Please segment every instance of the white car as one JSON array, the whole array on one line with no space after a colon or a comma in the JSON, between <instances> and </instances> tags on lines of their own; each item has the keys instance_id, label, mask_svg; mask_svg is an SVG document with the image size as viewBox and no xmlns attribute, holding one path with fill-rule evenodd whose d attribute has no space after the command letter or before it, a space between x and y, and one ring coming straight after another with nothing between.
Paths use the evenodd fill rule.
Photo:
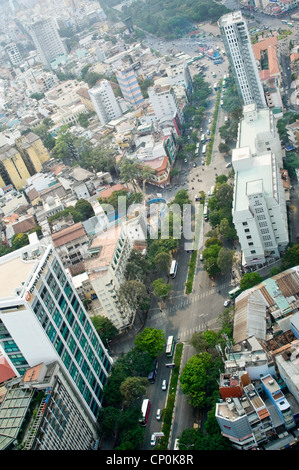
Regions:
<instances>
[{"instance_id":1,"label":"white car","mask_svg":"<svg viewBox=\"0 0 299 470\"><path fill-rule=\"evenodd\" d=\"M200 257L200 261L203 261L203 256L201 252Z\"/></svg>"},{"instance_id":2,"label":"white car","mask_svg":"<svg viewBox=\"0 0 299 470\"><path fill-rule=\"evenodd\" d=\"M162 385L162 390L164 390L164 392L167 388L167 381L165 380L163 380Z\"/></svg>"},{"instance_id":3,"label":"white car","mask_svg":"<svg viewBox=\"0 0 299 470\"><path fill-rule=\"evenodd\" d=\"M156 415L156 419L159 420L161 419L161 411L162 410L158 409Z\"/></svg>"},{"instance_id":4,"label":"white car","mask_svg":"<svg viewBox=\"0 0 299 470\"><path fill-rule=\"evenodd\" d=\"M151 437L151 443L150 441L151 446L155 446L156 444L156 436L154 433Z\"/></svg>"},{"instance_id":5,"label":"white car","mask_svg":"<svg viewBox=\"0 0 299 470\"><path fill-rule=\"evenodd\" d=\"M224 307L228 307L230 304L230 300L225 300L224 303Z\"/></svg>"}]
</instances>

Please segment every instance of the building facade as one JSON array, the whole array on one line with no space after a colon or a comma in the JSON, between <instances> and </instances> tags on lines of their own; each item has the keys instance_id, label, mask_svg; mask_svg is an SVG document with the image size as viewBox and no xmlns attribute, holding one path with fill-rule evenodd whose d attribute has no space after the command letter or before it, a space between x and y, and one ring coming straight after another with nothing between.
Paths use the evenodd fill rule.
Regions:
<instances>
[{"instance_id":1,"label":"building facade","mask_svg":"<svg viewBox=\"0 0 299 470\"><path fill-rule=\"evenodd\" d=\"M93 326L76 290L67 276L63 265L53 246L49 244L46 248L38 241L0 258L0 273L2 281L0 292L0 322L1 332L0 347L6 359L17 376L23 375L29 368L44 361L46 365L56 360L68 379L80 397L86 412L92 421L96 421L101 406L103 395L103 387L106 382L112 364L112 360Z\"/></svg>"},{"instance_id":2,"label":"building facade","mask_svg":"<svg viewBox=\"0 0 299 470\"><path fill-rule=\"evenodd\" d=\"M23 376L13 379L6 383L7 390L0 411L0 429L1 435L5 435L5 439L1 440L1 450L15 450L19 449L28 450L91 450L97 448L98 438L98 426L90 418L86 412L78 394L57 361L47 365L43 363L38 364L25 372ZM33 409L29 422L22 419L27 413L28 407ZM12 416L15 420L12 427L10 423Z\"/></svg>"},{"instance_id":3,"label":"building facade","mask_svg":"<svg viewBox=\"0 0 299 470\"><path fill-rule=\"evenodd\" d=\"M144 102L143 96L140 88L133 67L124 67L116 71L115 74L123 96L126 101L131 105L136 108L142 105Z\"/></svg>"},{"instance_id":4,"label":"building facade","mask_svg":"<svg viewBox=\"0 0 299 470\"><path fill-rule=\"evenodd\" d=\"M18 190L25 186L27 179L42 170L42 166L50 157L49 153L38 136L31 132L17 139L16 138L14 145L5 145L0 148L0 187L4 187L11 184Z\"/></svg>"},{"instance_id":5,"label":"building facade","mask_svg":"<svg viewBox=\"0 0 299 470\"><path fill-rule=\"evenodd\" d=\"M51 62L57 58L61 55L67 54L65 46L60 36L59 35L57 26L54 20L50 18L46 19L42 19L33 23L29 27L29 32L31 36L36 48L41 61L46 68L49 69L51 68Z\"/></svg>"},{"instance_id":6,"label":"building facade","mask_svg":"<svg viewBox=\"0 0 299 470\"><path fill-rule=\"evenodd\" d=\"M102 80L99 84L92 88L88 90L92 103L101 124L104 125L110 121L121 116L122 112L117 100L114 94L111 86L108 80Z\"/></svg>"},{"instance_id":7,"label":"building facade","mask_svg":"<svg viewBox=\"0 0 299 470\"><path fill-rule=\"evenodd\" d=\"M244 106L255 102L258 108L266 107L265 97L251 43L247 24L240 11L234 11L221 17L218 23L223 41L233 73L239 96L243 99Z\"/></svg>"},{"instance_id":8,"label":"building facade","mask_svg":"<svg viewBox=\"0 0 299 470\"><path fill-rule=\"evenodd\" d=\"M173 87L169 85L163 86L156 85L158 86L150 87L148 90L149 99L154 111L157 120L161 120L167 118L171 121L177 114L182 124L184 121L183 113L180 107L175 93Z\"/></svg>"},{"instance_id":9,"label":"building facade","mask_svg":"<svg viewBox=\"0 0 299 470\"><path fill-rule=\"evenodd\" d=\"M235 178L233 204L233 221L238 234L242 252L242 266L262 265L268 260L278 259L288 244L288 227L285 194L280 173L282 165L281 148L274 130L272 115L269 109L256 110L256 104L243 107L244 118L240 122L238 135L237 148L233 150L232 162L235 173Z\"/></svg>"}]
</instances>

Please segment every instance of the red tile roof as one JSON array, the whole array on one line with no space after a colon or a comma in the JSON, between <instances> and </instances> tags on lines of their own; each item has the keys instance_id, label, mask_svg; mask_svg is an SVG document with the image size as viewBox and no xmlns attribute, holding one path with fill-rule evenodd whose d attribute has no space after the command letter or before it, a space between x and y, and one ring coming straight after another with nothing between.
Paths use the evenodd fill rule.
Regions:
<instances>
[{"instance_id":1,"label":"red tile roof","mask_svg":"<svg viewBox=\"0 0 299 470\"><path fill-rule=\"evenodd\" d=\"M77 239L86 236L86 235L85 231L81 222L78 223L59 231L52 234L52 239L55 247L58 247Z\"/></svg>"}]
</instances>

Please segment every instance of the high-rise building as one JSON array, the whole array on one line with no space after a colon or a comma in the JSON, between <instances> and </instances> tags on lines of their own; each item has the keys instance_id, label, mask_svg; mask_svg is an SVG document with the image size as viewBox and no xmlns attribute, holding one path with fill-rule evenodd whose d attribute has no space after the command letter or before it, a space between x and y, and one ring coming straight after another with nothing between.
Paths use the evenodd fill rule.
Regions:
<instances>
[{"instance_id":1,"label":"high-rise building","mask_svg":"<svg viewBox=\"0 0 299 470\"><path fill-rule=\"evenodd\" d=\"M110 121L121 116L122 112L118 102L115 96L111 86L108 80L102 80L99 84L88 90L93 106L100 121L102 125L106 124Z\"/></svg>"},{"instance_id":2,"label":"high-rise building","mask_svg":"<svg viewBox=\"0 0 299 470\"><path fill-rule=\"evenodd\" d=\"M46 68L51 69L51 61L55 60L61 55L67 54L65 46L58 32L58 27L53 19L49 18L50 19L42 19L35 22L29 25L29 31L38 53L41 61Z\"/></svg>"},{"instance_id":3,"label":"high-rise building","mask_svg":"<svg viewBox=\"0 0 299 470\"><path fill-rule=\"evenodd\" d=\"M223 41L232 69L239 96L242 98L244 105L255 103L259 109L266 107L265 97L251 43L247 24L240 11L233 11L221 17L218 23Z\"/></svg>"},{"instance_id":4,"label":"high-rise building","mask_svg":"<svg viewBox=\"0 0 299 470\"><path fill-rule=\"evenodd\" d=\"M125 100L131 105L136 108L142 105L144 102L143 96L140 88L133 67L123 67L115 72L116 77L121 90L123 96Z\"/></svg>"},{"instance_id":5,"label":"high-rise building","mask_svg":"<svg viewBox=\"0 0 299 470\"><path fill-rule=\"evenodd\" d=\"M288 244L288 226L285 195L279 170L282 166L281 150L278 136L275 131L272 112L267 108L256 110L255 104L242 107L244 118L240 121L237 145L232 154L232 162L235 174L233 207L232 211L234 224L237 231L242 253L242 264L246 266L261 265L267 261L278 259Z\"/></svg>"},{"instance_id":6,"label":"high-rise building","mask_svg":"<svg viewBox=\"0 0 299 470\"><path fill-rule=\"evenodd\" d=\"M42 362L47 365L53 362L57 361L67 379L80 398L86 414L95 422L100 409L103 396L103 388L111 368L112 360L97 333L71 281L68 277L62 263L53 246L49 243L45 248L39 240L0 258L0 326L1 330L0 349L17 376L23 375L28 369Z\"/></svg>"},{"instance_id":7,"label":"high-rise building","mask_svg":"<svg viewBox=\"0 0 299 470\"><path fill-rule=\"evenodd\" d=\"M20 53L15 43L11 43L6 46L5 47L6 52L10 61L12 65L18 65L22 62L22 58Z\"/></svg>"},{"instance_id":8,"label":"high-rise building","mask_svg":"<svg viewBox=\"0 0 299 470\"><path fill-rule=\"evenodd\" d=\"M149 88L148 91L149 99L154 111L157 120L165 120L163 119L173 120L176 115L182 124L184 121L183 113L180 107L174 90L172 86L168 85L163 86L158 85Z\"/></svg>"},{"instance_id":9,"label":"high-rise building","mask_svg":"<svg viewBox=\"0 0 299 470\"><path fill-rule=\"evenodd\" d=\"M22 376L11 379L5 383L6 392L1 404L0 415L0 434L5 437L1 439L0 450L14 450L18 449L29 450L91 450L97 448L99 436L99 427L88 415L76 390L56 360L48 365L41 363L27 370ZM28 414L29 407L33 413Z\"/></svg>"}]
</instances>

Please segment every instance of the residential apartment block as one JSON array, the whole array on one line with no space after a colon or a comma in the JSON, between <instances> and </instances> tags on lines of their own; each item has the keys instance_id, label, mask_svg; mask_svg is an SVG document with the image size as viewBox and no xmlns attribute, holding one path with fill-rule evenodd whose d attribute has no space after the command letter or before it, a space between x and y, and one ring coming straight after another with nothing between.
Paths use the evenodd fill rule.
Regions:
<instances>
[{"instance_id":1,"label":"residential apartment block","mask_svg":"<svg viewBox=\"0 0 299 470\"><path fill-rule=\"evenodd\" d=\"M244 106L255 102L258 108L262 108L266 107L265 97L251 43L250 36L246 22L242 15L241 11L234 11L221 17L218 23L225 48L233 73L239 96L243 99Z\"/></svg>"},{"instance_id":2,"label":"residential apartment block","mask_svg":"<svg viewBox=\"0 0 299 470\"><path fill-rule=\"evenodd\" d=\"M0 258L0 273L2 281L0 291L0 324L2 332L0 343L0 348L9 364L17 376L21 376L30 368L43 362L47 365L53 362L57 361L75 391L79 395L84 409L90 420L96 422L103 398L103 387L110 371L112 362L85 309L73 285L67 275L63 265L54 247L50 244L45 247L39 242L35 242Z\"/></svg>"},{"instance_id":3,"label":"residential apartment block","mask_svg":"<svg viewBox=\"0 0 299 470\"><path fill-rule=\"evenodd\" d=\"M99 434L97 425L86 413L82 399L73 386L69 378L57 361L47 364L41 363L28 369L23 376L12 379L4 384L7 390L0 408L0 434L6 437L1 440L0 450L92 450L97 448ZM33 411L30 416L29 423L26 418L30 407Z\"/></svg>"},{"instance_id":4,"label":"residential apartment block","mask_svg":"<svg viewBox=\"0 0 299 470\"><path fill-rule=\"evenodd\" d=\"M156 85L158 86L150 87L148 90L149 99L154 111L156 119L161 121L166 120L172 120L177 115L181 123L184 123L183 113L180 107L175 93L173 87L169 85L163 86Z\"/></svg>"},{"instance_id":5,"label":"residential apartment block","mask_svg":"<svg viewBox=\"0 0 299 470\"><path fill-rule=\"evenodd\" d=\"M142 216L130 218L121 225L113 224L103 233L95 234L88 248L89 257L84 260L85 270L88 274L90 283L93 288L95 293L99 300L105 314L120 331L132 325L135 317L136 311L118 299L117 293L121 285L125 280L124 274L129 257L137 242L142 242L145 249L146 245L146 228Z\"/></svg>"},{"instance_id":6,"label":"residential apartment block","mask_svg":"<svg viewBox=\"0 0 299 470\"><path fill-rule=\"evenodd\" d=\"M124 98L129 104L135 108L137 108L142 105L144 101L141 90L140 88L133 68L124 66L121 68L116 70L115 73L121 91Z\"/></svg>"},{"instance_id":7,"label":"residential apartment block","mask_svg":"<svg viewBox=\"0 0 299 470\"><path fill-rule=\"evenodd\" d=\"M61 54L62 55L66 54L66 48L58 32L58 28L54 19L50 18L44 18L46 19L41 19L30 24L28 29L37 50L39 56L42 63L46 69L51 69L51 62L58 58Z\"/></svg>"},{"instance_id":8,"label":"residential apartment block","mask_svg":"<svg viewBox=\"0 0 299 470\"><path fill-rule=\"evenodd\" d=\"M15 140L15 144L11 145L6 144L0 148L0 187L4 187L11 184L18 190L22 188L26 185L26 180L35 174L41 171L43 163L49 160L49 153L38 136L31 132Z\"/></svg>"},{"instance_id":9,"label":"residential apartment block","mask_svg":"<svg viewBox=\"0 0 299 470\"><path fill-rule=\"evenodd\" d=\"M103 80L94 87L88 90L93 106L100 121L102 125L106 124L110 121L121 116L122 112L118 102L115 96L111 86L108 80Z\"/></svg>"}]
</instances>

